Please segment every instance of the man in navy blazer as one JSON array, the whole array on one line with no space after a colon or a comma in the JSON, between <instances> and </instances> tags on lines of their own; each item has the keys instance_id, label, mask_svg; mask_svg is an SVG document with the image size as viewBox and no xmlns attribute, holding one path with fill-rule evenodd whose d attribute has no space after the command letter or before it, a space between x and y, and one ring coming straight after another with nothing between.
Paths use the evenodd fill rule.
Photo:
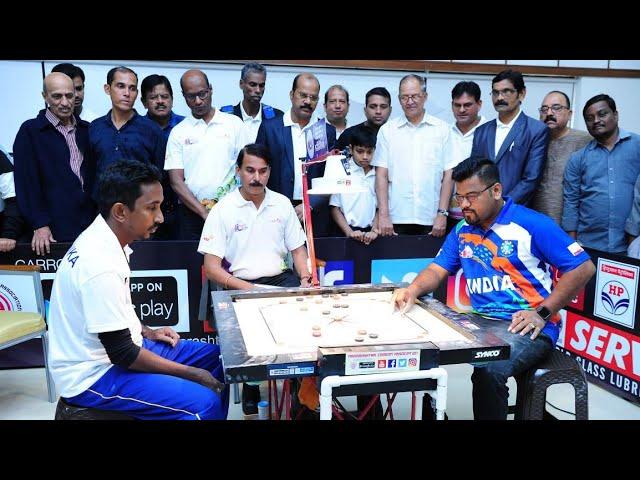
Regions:
<instances>
[{"instance_id":1,"label":"man in navy blazer","mask_svg":"<svg viewBox=\"0 0 640 480\"><path fill-rule=\"evenodd\" d=\"M265 145L269 150L272 158L271 173L267 186L270 189L284 195L290 199L295 207L298 218L302 219L303 213L301 201L302 197L301 166L299 159L306 156L305 130L313 124L311 120L319 99L320 83L314 75L303 72L295 77L290 95L291 109L282 116L263 121L258 131L256 143ZM333 233L329 207L329 196L311 195L310 199L314 236L327 236ZM308 168L308 187L311 188L311 179L324 175L325 164L321 163ZM330 149L336 144L336 129L327 122L326 129L328 144Z\"/></svg>"},{"instance_id":2,"label":"man in navy blazer","mask_svg":"<svg viewBox=\"0 0 640 480\"><path fill-rule=\"evenodd\" d=\"M89 147L89 123L74 115L74 84L70 77L62 73L55 72L45 76L42 95L49 108L40 111L36 118L25 121L21 126L13 145L16 200L20 210L33 232L32 248L39 256L50 252L50 243L58 241L72 242L85 229L91 224L97 214L97 208L90 195L92 188L91 182L95 175L95 167L92 159L87 154Z\"/></svg>"},{"instance_id":3,"label":"man in navy blazer","mask_svg":"<svg viewBox=\"0 0 640 480\"><path fill-rule=\"evenodd\" d=\"M487 122L476 129L474 136L471 157L487 157L498 165L504 195L511 197L514 202L524 205L528 205L541 179L547 152L550 131L544 123L526 115L521 110L521 104L527 92L521 72L506 69L493 78L491 96L494 107L498 113L498 119Z\"/></svg>"}]
</instances>

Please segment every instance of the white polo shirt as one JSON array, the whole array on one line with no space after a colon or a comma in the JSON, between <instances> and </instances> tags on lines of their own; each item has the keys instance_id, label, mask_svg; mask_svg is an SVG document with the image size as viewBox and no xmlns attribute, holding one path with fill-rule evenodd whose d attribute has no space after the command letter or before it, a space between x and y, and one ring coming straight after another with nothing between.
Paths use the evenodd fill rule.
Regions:
<instances>
[{"instance_id":1,"label":"white polo shirt","mask_svg":"<svg viewBox=\"0 0 640 480\"><path fill-rule=\"evenodd\" d=\"M295 200L302 200L302 175L300 158L302 157L306 158L307 154L306 143L306 131L318 120L314 115L307 125L303 129L298 124L293 122L291 115L291 108L283 115L283 123L285 127L291 127L291 134L293 146L294 174L294 187L292 197Z\"/></svg>"},{"instance_id":2,"label":"white polo shirt","mask_svg":"<svg viewBox=\"0 0 640 480\"><path fill-rule=\"evenodd\" d=\"M303 245L306 239L299 221L289 199L285 196L267 189L264 199L258 210L252 201L245 200L238 189L224 197L209 214L205 222L198 250L202 254L211 254L225 259L231 264L229 270L236 277L250 281L265 276L274 276L280 274L285 268L284 259L287 253Z\"/></svg>"},{"instance_id":3,"label":"white polo shirt","mask_svg":"<svg viewBox=\"0 0 640 480\"><path fill-rule=\"evenodd\" d=\"M449 135L449 124L425 112L422 120L417 126L408 121L405 115L390 120L381 127L378 133L376 149L371 166L388 168L389 188L389 210L392 224L409 224L432 225L437 212L443 171L455 167L452 159L446 158L445 150Z\"/></svg>"},{"instance_id":4,"label":"white polo shirt","mask_svg":"<svg viewBox=\"0 0 640 480\"><path fill-rule=\"evenodd\" d=\"M352 157L349 162L349 166L351 174L355 181L367 187L368 191L348 194L333 194L330 198L330 205L339 207L343 214L349 226L364 228L372 226L376 211L377 204L377 200L375 192L375 168L371 168L366 174L363 168L355 163Z\"/></svg>"},{"instance_id":5,"label":"white polo shirt","mask_svg":"<svg viewBox=\"0 0 640 480\"><path fill-rule=\"evenodd\" d=\"M113 366L99 338L98 333L120 330L128 328L135 345L142 346L142 328L131 300L129 256L132 251L128 246L122 248L117 238L100 214L99 214L93 222L76 240L60 262L52 288L48 322L49 334L49 367L58 392L62 397L72 397L83 392L99 379Z\"/></svg>"},{"instance_id":6,"label":"white polo shirt","mask_svg":"<svg viewBox=\"0 0 640 480\"><path fill-rule=\"evenodd\" d=\"M251 116L244 111L242 100L240 103L240 109L246 132L247 143L255 143L255 142L260 125L262 121L262 102L255 117Z\"/></svg>"},{"instance_id":7,"label":"white polo shirt","mask_svg":"<svg viewBox=\"0 0 640 480\"><path fill-rule=\"evenodd\" d=\"M237 157L239 152L247 143L246 138L247 134L243 123L238 117L217 110L208 125L203 119L197 119L192 116L187 117L173 128L168 138L164 170L183 169L186 185L198 200L215 198L217 190L234 170Z\"/></svg>"}]
</instances>

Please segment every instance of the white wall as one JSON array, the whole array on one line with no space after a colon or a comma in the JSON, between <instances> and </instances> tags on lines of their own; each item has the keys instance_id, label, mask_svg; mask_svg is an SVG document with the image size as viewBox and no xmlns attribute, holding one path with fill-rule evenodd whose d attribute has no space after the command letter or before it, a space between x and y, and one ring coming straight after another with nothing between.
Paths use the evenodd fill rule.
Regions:
<instances>
[{"instance_id":1,"label":"white wall","mask_svg":"<svg viewBox=\"0 0 640 480\"><path fill-rule=\"evenodd\" d=\"M577 98L573 107L574 113L575 128L586 130L586 126L582 114L582 110L586 102L594 96L599 94L604 93L610 96L615 100L619 116L619 126L625 130L640 134L640 117L637 112L640 112L640 79L631 78L589 77L581 77L576 86Z\"/></svg>"},{"instance_id":2,"label":"white wall","mask_svg":"<svg viewBox=\"0 0 640 480\"><path fill-rule=\"evenodd\" d=\"M188 68L200 68L207 73L213 86L213 104L219 106L238 103L242 95L238 86L241 64L203 64L180 62L116 61L77 61L71 58L45 62L45 72L49 73L55 64L68 61L81 66L86 74L85 106L98 114L105 114L110 109L110 101L103 88L108 70L114 66L123 64L135 70L140 80L152 73L161 73L168 77L174 89L174 112L189 116L189 111L180 92L179 79ZM385 86L392 95L392 117L402 113L397 97L399 79L408 72L275 66L268 66L268 76L264 102L284 110L290 107L289 94L294 76L301 71L311 71L317 75L321 84L321 96L332 84L341 84L349 90L351 103L347 125L353 125L363 121L364 95L370 89L377 86ZM573 98L575 127L585 129L581 111L585 101L593 95L603 92L610 94L617 101L621 127L640 133L640 119L633 115L640 106L640 79L598 78L585 77L576 79L544 76L524 76L528 92L522 108L529 116L538 117L537 109L546 93L555 89L563 91ZM41 96L42 72L41 63L32 61L0 61L0 103L3 107L3 114L0 118L0 145L11 151L15 136L22 122L35 116L44 104ZM481 114L491 119L496 117L489 94L492 75L427 73L427 88L429 95L426 106L428 112L449 122L454 121L450 109L450 89L460 80L474 80L481 86L483 103ZM323 98L317 107L316 114L324 117ZM145 110L138 98L135 106L139 113L146 114Z\"/></svg>"},{"instance_id":3,"label":"white wall","mask_svg":"<svg viewBox=\"0 0 640 480\"><path fill-rule=\"evenodd\" d=\"M44 101L41 94L42 90L42 79L41 62L25 61L0 61L0 104L3 113L0 117L0 145L6 150L12 153L14 139L23 121L36 116L37 112L44 107Z\"/></svg>"}]
</instances>

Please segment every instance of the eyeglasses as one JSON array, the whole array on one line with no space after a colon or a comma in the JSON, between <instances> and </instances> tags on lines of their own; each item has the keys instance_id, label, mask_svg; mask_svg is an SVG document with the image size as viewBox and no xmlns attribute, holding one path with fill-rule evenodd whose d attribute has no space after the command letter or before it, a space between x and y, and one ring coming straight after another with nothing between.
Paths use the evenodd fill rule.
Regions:
<instances>
[{"instance_id":1,"label":"eyeglasses","mask_svg":"<svg viewBox=\"0 0 640 480\"><path fill-rule=\"evenodd\" d=\"M496 98L501 95L505 96L503 97L508 97L516 93L517 91L513 89L507 88L500 90L492 90L491 92L491 96L495 98Z\"/></svg>"},{"instance_id":2,"label":"eyeglasses","mask_svg":"<svg viewBox=\"0 0 640 480\"><path fill-rule=\"evenodd\" d=\"M550 110L554 112L558 112L564 110L562 109L566 109L568 110L569 108L565 106L557 104L555 104L550 106L543 106L539 108L539 112L545 114Z\"/></svg>"},{"instance_id":3,"label":"eyeglasses","mask_svg":"<svg viewBox=\"0 0 640 480\"><path fill-rule=\"evenodd\" d=\"M297 96L300 100L304 100L308 99L312 102L318 102L319 98L319 96L315 95L310 95L299 91L295 91Z\"/></svg>"},{"instance_id":4,"label":"eyeglasses","mask_svg":"<svg viewBox=\"0 0 640 480\"><path fill-rule=\"evenodd\" d=\"M466 199L470 204L475 202L481 194L489 189L495 185L497 184L495 183L491 185L490 185L484 189L478 192L471 192L465 195L454 194L454 198L455 200L459 205Z\"/></svg>"},{"instance_id":5,"label":"eyeglasses","mask_svg":"<svg viewBox=\"0 0 640 480\"><path fill-rule=\"evenodd\" d=\"M423 96L423 92L418 94L409 95L403 94L405 95L399 95L399 99L401 103L407 103L409 100L414 101L418 101Z\"/></svg>"},{"instance_id":6,"label":"eyeglasses","mask_svg":"<svg viewBox=\"0 0 640 480\"><path fill-rule=\"evenodd\" d=\"M188 93L184 93L183 91L183 96L184 96L186 100L191 102L195 100L197 96L199 99L204 100L210 95L211 89L209 88L205 90L202 90L194 94Z\"/></svg>"}]
</instances>

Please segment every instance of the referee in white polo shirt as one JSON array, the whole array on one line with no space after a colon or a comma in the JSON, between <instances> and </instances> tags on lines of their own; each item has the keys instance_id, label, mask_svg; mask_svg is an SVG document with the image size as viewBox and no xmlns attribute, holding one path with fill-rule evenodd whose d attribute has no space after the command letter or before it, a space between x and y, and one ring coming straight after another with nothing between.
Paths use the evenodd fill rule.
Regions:
<instances>
[{"instance_id":1,"label":"referee in white polo shirt","mask_svg":"<svg viewBox=\"0 0 640 480\"><path fill-rule=\"evenodd\" d=\"M306 239L294 209L289 199L283 195L266 188L271 169L271 161L268 149L260 144L248 144L240 150L236 163L236 171L241 181L241 187L226 195L215 207L208 216L203 229L198 251L205 255L204 264L207 277L227 289L253 289L259 284L287 287L309 287L311 278L307 265ZM257 413L257 404L260 399L259 385L255 384L243 384L242 395L242 407L245 414ZM286 266L284 259L291 250L297 275ZM230 264L227 272L222 265L223 257Z\"/></svg>"},{"instance_id":2,"label":"referee in white polo shirt","mask_svg":"<svg viewBox=\"0 0 640 480\"><path fill-rule=\"evenodd\" d=\"M236 171L241 181L241 187L225 196L208 215L197 251L205 255L204 264L207 278L228 289L253 289L259 284L287 287L310 286L311 277L307 265L306 238L296 214L288 198L266 188L270 173L271 160L267 148L259 144L248 144L240 150L236 163ZM285 260L289 251L292 255L296 273L286 267ZM222 265L223 257L230 264L227 272Z\"/></svg>"}]
</instances>

